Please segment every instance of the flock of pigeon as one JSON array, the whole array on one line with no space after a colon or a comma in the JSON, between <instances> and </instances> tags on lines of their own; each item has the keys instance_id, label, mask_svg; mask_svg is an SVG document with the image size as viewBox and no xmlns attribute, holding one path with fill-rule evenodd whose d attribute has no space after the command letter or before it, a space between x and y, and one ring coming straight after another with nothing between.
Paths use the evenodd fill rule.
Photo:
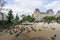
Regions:
<instances>
[{"instance_id":1,"label":"flock of pigeon","mask_svg":"<svg viewBox=\"0 0 60 40\"><path fill-rule=\"evenodd\" d=\"M14 34L13 33L13 32L17 34L15 34L16 37L20 35L25 31L27 31L29 33L32 31L28 29L30 28L29 27L34 31L35 33L36 31L36 30L33 26L33 25L30 26L28 27L25 27L25 24L23 27L23 24L21 28L18 27L20 26L16 27L15 27L9 30L10 35ZM51 40L55 40L57 35L55 33L51 38ZM55 28L50 28L53 30L55 30ZM42 31L40 28L39 31ZM8 32L8 30L4 31L7 32ZM44 29L46 28L44 27L43 27ZM47 26L47 28L48 28L48 27ZM17 29L17 30L16 31L16 29Z\"/></svg>"}]
</instances>

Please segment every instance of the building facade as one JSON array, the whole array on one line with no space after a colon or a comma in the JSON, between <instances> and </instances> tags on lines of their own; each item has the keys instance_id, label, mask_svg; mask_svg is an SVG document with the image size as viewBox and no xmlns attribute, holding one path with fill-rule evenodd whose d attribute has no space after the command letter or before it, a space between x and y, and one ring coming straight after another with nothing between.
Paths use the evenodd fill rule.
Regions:
<instances>
[{"instance_id":1,"label":"building facade","mask_svg":"<svg viewBox=\"0 0 60 40\"><path fill-rule=\"evenodd\" d=\"M2 20L2 13L0 11L0 20Z\"/></svg>"},{"instance_id":2,"label":"building facade","mask_svg":"<svg viewBox=\"0 0 60 40\"><path fill-rule=\"evenodd\" d=\"M39 9L35 9L33 15L35 17L35 21L39 21L42 20L43 17L48 16L54 16L54 14L53 10L49 10L46 12L40 12L40 10Z\"/></svg>"},{"instance_id":3,"label":"building facade","mask_svg":"<svg viewBox=\"0 0 60 40\"><path fill-rule=\"evenodd\" d=\"M1 12L0 13L0 19L1 21L6 20L7 20L7 18L5 14Z\"/></svg>"},{"instance_id":4,"label":"building facade","mask_svg":"<svg viewBox=\"0 0 60 40\"><path fill-rule=\"evenodd\" d=\"M7 20L6 12L10 10L7 9L1 9L0 12L0 19L1 21L6 20Z\"/></svg>"},{"instance_id":5,"label":"building facade","mask_svg":"<svg viewBox=\"0 0 60 40\"><path fill-rule=\"evenodd\" d=\"M60 12L59 10L55 16L57 16L55 17L60 16Z\"/></svg>"}]
</instances>

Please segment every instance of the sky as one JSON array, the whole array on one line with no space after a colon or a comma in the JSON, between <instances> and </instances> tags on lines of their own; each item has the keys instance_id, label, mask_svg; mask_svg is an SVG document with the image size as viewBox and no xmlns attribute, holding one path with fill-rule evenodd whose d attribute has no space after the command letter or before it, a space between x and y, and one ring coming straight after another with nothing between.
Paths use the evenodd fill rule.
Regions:
<instances>
[{"instance_id":1,"label":"sky","mask_svg":"<svg viewBox=\"0 0 60 40\"><path fill-rule=\"evenodd\" d=\"M52 9L54 12L55 14L59 9L60 11L60 0L5 0L6 2L5 6L3 7L6 9L12 9L14 13L15 16L16 13L21 14L30 14L30 15L34 12L35 8L41 9L40 10L41 12L45 12L49 9Z\"/></svg>"}]
</instances>

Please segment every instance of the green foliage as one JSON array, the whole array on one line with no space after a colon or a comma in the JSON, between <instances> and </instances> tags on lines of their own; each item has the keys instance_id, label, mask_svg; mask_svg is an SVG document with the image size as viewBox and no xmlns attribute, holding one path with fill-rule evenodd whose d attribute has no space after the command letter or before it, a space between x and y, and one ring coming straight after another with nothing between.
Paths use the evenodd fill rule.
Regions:
<instances>
[{"instance_id":1,"label":"green foliage","mask_svg":"<svg viewBox=\"0 0 60 40\"><path fill-rule=\"evenodd\" d=\"M43 19L47 20L51 20L49 21L54 20L55 20L55 17L51 16L47 16L43 17Z\"/></svg>"},{"instance_id":2,"label":"green foliage","mask_svg":"<svg viewBox=\"0 0 60 40\"><path fill-rule=\"evenodd\" d=\"M48 17L50 16L46 16L42 19L47 20L51 20L49 21L56 20L56 21L60 20L60 16L54 17L52 16Z\"/></svg>"},{"instance_id":3,"label":"green foliage","mask_svg":"<svg viewBox=\"0 0 60 40\"><path fill-rule=\"evenodd\" d=\"M12 22L14 18L13 13L12 15L12 11L11 9L8 13L7 20L8 18L8 23L12 23Z\"/></svg>"},{"instance_id":4,"label":"green foliage","mask_svg":"<svg viewBox=\"0 0 60 40\"><path fill-rule=\"evenodd\" d=\"M49 20L49 16L44 16L46 17L42 17L44 18L42 19Z\"/></svg>"},{"instance_id":5,"label":"green foliage","mask_svg":"<svg viewBox=\"0 0 60 40\"><path fill-rule=\"evenodd\" d=\"M54 19L56 20L60 20L60 16L58 16Z\"/></svg>"},{"instance_id":6,"label":"green foliage","mask_svg":"<svg viewBox=\"0 0 60 40\"><path fill-rule=\"evenodd\" d=\"M28 15L27 17L26 15L26 21L33 22L35 21L35 18L32 16Z\"/></svg>"},{"instance_id":7,"label":"green foliage","mask_svg":"<svg viewBox=\"0 0 60 40\"><path fill-rule=\"evenodd\" d=\"M19 24L19 18L18 13L13 21L15 25L18 24Z\"/></svg>"},{"instance_id":8,"label":"green foliage","mask_svg":"<svg viewBox=\"0 0 60 40\"><path fill-rule=\"evenodd\" d=\"M29 16L24 16L22 20L21 19L21 23L26 21L33 22L35 21L35 18L33 16L27 15Z\"/></svg>"},{"instance_id":9,"label":"green foliage","mask_svg":"<svg viewBox=\"0 0 60 40\"><path fill-rule=\"evenodd\" d=\"M7 21L5 20L6 21L1 21L0 19L0 28L3 27L3 28L7 25Z\"/></svg>"},{"instance_id":10,"label":"green foliage","mask_svg":"<svg viewBox=\"0 0 60 40\"><path fill-rule=\"evenodd\" d=\"M17 22L19 19L19 17L17 13L15 19Z\"/></svg>"}]
</instances>

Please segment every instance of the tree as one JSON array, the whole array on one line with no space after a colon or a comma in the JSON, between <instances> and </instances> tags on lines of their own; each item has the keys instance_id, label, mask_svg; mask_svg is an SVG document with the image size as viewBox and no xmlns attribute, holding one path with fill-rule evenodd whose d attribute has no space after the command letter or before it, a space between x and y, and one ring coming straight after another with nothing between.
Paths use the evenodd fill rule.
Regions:
<instances>
[{"instance_id":1,"label":"tree","mask_svg":"<svg viewBox=\"0 0 60 40\"><path fill-rule=\"evenodd\" d=\"M55 17L51 16L47 16L43 17L43 19L53 21L51 20L55 20Z\"/></svg>"},{"instance_id":2,"label":"tree","mask_svg":"<svg viewBox=\"0 0 60 40\"><path fill-rule=\"evenodd\" d=\"M26 15L26 21L33 22L35 21L35 18L32 16L28 15L27 17Z\"/></svg>"},{"instance_id":3,"label":"tree","mask_svg":"<svg viewBox=\"0 0 60 40\"><path fill-rule=\"evenodd\" d=\"M21 20L21 24L23 22L29 21L30 22L34 22L35 20L35 18L34 17L29 15L27 16L23 15L22 17L24 18Z\"/></svg>"},{"instance_id":4,"label":"tree","mask_svg":"<svg viewBox=\"0 0 60 40\"><path fill-rule=\"evenodd\" d=\"M45 20L49 20L49 16L46 16L42 18Z\"/></svg>"},{"instance_id":5,"label":"tree","mask_svg":"<svg viewBox=\"0 0 60 40\"><path fill-rule=\"evenodd\" d=\"M23 21L24 22L26 18L26 15L24 14L22 14L21 17L22 18L21 23L21 25Z\"/></svg>"},{"instance_id":6,"label":"tree","mask_svg":"<svg viewBox=\"0 0 60 40\"><path fill-rule=\"evenodd\" d=\"M59 19L60 21L60 16L58 16L54 19L58 21Z\"/></svg>"},{"instance_id":7,"label":"tree","mask_svg":"<svg viewBox=\"0 0 60 40\"><path fill-rule=\"evenodd\" d=\"M8 18L8 23L10 23L11 24L14 18L13 13L12 15L12 11L11 9L8 13L7 20Z\"/></svg>"},{"instance_id":8,"label":"tree","mask_svg":"<svg viewBox=\"0 0 60 40\"><path fill-rule=\"evenodd\" d=\"M14 20L14 24L19 24L20 22L19 21L19 17L17 13L16 16Z\"/></svg>"},{"instance_id":9,"label":"tree","mask_svg":"<svg viewBox=\"0 0 60 40\"><path fill-rule=\"evenodd\" d=\"M17 13L15 19L17 22L19 19L19 17Z\"/></svg>"},{"instance_id":10,"label":"tree","mask_svg":"<svg viewBox=\"0 0 60 40\"><path fill-rule=\"evenodd\" d=\"M35 21L35 17L32 16L32 21Z\"/></svg>"}]
</instances>

